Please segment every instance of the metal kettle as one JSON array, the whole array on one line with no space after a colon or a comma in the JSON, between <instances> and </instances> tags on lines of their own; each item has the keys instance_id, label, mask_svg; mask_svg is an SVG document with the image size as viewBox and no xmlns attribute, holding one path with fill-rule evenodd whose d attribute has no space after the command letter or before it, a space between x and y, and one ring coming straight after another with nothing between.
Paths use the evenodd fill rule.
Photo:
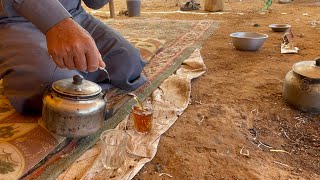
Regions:
<instances>
[{"instance_id":1,"label":"metal kettle","mask_svg":"<svg viewBox=\"0 0 320 180\"><path fill-rule=\"evenodd\" d=\"M102 93L101 92L101 87L93 82L83 79L81 75L76 75L72 78L59 80L53 83L50 90L44 95L43 100L42 118L45 126L48 130L58 135L68 137L81 137L89 135L99 130L102 126L105 118L106 102Z\"/></svg>"},{"instance_id":2,"label":"metal kettle","mask_svg":"<svg viewBox=\"0 0 320 180\"><path fill-rule=\"evenodd\" d=\"M320 113L320 57L312 61L305 61L299 62L293 65L292 70L288 72L285 78L283 89L283 96L285 101L297 109L306 112Z\"/></svg>"}]
</instances>

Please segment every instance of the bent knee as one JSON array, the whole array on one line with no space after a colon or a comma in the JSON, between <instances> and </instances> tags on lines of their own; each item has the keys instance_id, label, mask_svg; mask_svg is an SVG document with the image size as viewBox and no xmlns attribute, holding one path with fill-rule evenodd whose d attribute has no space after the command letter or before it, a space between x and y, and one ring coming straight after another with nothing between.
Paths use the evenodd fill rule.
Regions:
<instances>
[{"instance_id":1,"label":"bent knee","mask_svg":"<svg viewBox=\"0 0 320 180\"><path fill-rule=\"evenodd\" d=\"M4 86L4 90L5 94L16 111L22 114L37 114L41 113L42 105L42 99L44 94L51 86L54 81L62 79L71 78L75 74L79 73L75 71L67 71L55 73L48 73L44 74L37 71L32 72L24 71L15 71L8 74L3 77Z\"/></svg>"},{"instance_id":2,"label":"bent knee","mask_svg":"<svg viewBox=\"0 0 320 180\"><path fill-rule=\"evenodd\" d=\"M9 95L7 96L11 104L18 113L28 115L36 115L41 114L42 106L43 105L42 100L42 94L40 93L30 97L21 96L13 95Z\"/></svg>"}]
</instances>

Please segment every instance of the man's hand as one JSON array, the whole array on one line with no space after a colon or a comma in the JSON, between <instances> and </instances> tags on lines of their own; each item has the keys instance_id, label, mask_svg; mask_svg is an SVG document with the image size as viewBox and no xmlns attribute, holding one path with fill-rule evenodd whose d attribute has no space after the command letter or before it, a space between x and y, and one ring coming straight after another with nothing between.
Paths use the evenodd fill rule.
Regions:
<instances>
[{"instance_id":1,"label":"man's hand","mask_svg":"<svg viewBox=\"0 0 320 180\"><path fill-rule=\"evenodd\" d=\"M70 18L61 21L50 29L48 31L46 34L47 46L49 53L52 57L57 66L61 68L66 68L72 70L76 70L92 72L96 71L100 67L105 67L105 64L102 60L101 55L97 48L95 43L90 34Z\"/></svg>"}]
</instances>

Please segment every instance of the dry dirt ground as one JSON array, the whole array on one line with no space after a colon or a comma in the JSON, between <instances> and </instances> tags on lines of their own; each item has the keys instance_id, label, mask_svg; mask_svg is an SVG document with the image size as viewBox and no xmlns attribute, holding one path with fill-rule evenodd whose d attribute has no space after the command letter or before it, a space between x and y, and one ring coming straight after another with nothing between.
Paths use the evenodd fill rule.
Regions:
<instances>
[{"instance_id":1,"label":"dry dirt ground","mask_svg":"<svg viewBox=\"0 0 320 180\"><path fill-rule=\"evenodd\" d=\"M303 1L296 0L290 4L278 4L276 0L264 14L257 12L265 6L262 0L244 0L240 1L230 0L224 3L224 14L197 15L193 14L142 14L143 17L152 17L172 19L210 19L219 21L219 26L204 44L201 52L208 69L205 75L193 81L192 86L192 102L186 110L172 127L162 136L156 157L149 163L136 175L135 179L320 179L320 116L297 111L286 104L282 97L282 88L285 76L295 62L306 60L311 60L320 55L320 1ZM251 31L265 33L269 35L268 39L260 50L256 52L247 52L235 50L232 45L229 34L238 31ZM272 23L290 23L295 37L296 45L301 51L297 54L280 54L280 44L283 33L275 33L267 26ZM168 0L142 0L142 11L171 11L178 10L180 5L184 1ZM125 0L115 2L116 14L122 9L126 9ZM272 152L264 144L283 151ZM204 1L197 0L202 6ZM194 12L206 12L202 9ZM129 18L123 16L115 18Z\"/></svg>"}]
</instances>

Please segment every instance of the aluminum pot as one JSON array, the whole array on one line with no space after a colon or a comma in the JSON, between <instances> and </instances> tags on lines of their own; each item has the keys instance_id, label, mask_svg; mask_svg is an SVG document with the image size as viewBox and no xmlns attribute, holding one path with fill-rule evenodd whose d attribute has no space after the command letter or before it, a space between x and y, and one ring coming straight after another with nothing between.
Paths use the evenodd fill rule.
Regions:
<instances>
[{"instance_id":1,"label":"aluminum pot","mask_svg":"<svg viewBox=\"0 0 320 180\"><path fill-rule=\"evenodd\" d=\"M81 137L89 135L99 130L102 126L105 118L106 102L101 91L101 87L93 82L83 79L83 77L79 75L75 75L73 78L60 80L53 83L50 90L43 96L43 104L42 117L45 127L50 131L58 135L68 137Z\"/></svg>"},{"instance_id":2,"label":"aluminum pot","mask_svg":"<svg viewBox=\"0 0 320 180\"><path fill-rule=\"evenodd\" d=\"M320 58L312 61L305 61L299 62L293 65L292 70L288 72L285 78L283 90L283 96L285 101L297 109L306 112L320 113Z\"/></svg>"},{"instance_id":3,"label":"aluminum pot","mask_svg":"<svg viewBox=\"0 0 320 180\"><path fill-rule=\"evenodd\" d=\"M270 24L269 27L275 32L284 32L290 28L291 28L291 25L287 24Z\"/></svg>"},{"instance_id":4,"label":"aluminum pot","mask_svg":"<svg viewBox=\"0 0 320 180\"><path fill-rule=\"evenodd\" d=\"M244 51L256 51L261 47L262 47L265 41L267 40L268 36L267 34L263 34L254 32L237 32L230 34L230 36L232 39L233 44L236 49Z\"/></svg>"}]
</instances>

